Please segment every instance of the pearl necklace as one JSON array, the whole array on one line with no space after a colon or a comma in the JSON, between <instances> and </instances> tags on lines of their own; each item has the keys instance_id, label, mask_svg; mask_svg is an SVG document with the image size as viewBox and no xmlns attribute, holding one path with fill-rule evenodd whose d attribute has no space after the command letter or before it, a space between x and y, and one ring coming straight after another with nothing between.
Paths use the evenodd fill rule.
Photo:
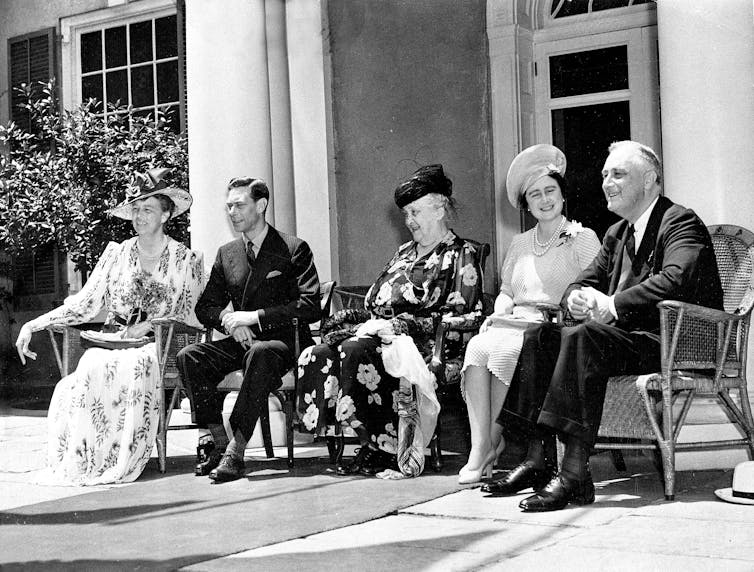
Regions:
<instances>
[{"instance_id":1,"label":"pearl necklace","mask_svg":"<svg viewBox=\"0 0 754 572\"><path fill-rule=\"evenodd\" d=\"M532 234L532 251L536 256L540 257L547 253L559 237L565 226L566 218L561 216L560 224L556 230L545 243L540 243L537 236L538 232L539 223L534 227ZM540 251L537 250L538 247Z\"/></svg>"}]
</instances>

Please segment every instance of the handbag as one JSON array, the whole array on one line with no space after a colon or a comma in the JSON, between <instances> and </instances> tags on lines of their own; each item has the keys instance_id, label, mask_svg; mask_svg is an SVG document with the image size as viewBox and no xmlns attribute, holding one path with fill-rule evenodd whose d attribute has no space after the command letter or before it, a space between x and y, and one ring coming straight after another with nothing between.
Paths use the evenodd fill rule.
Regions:
<instances>
[{"instance_id":1,"label":"handbag","mask_svg":"<svg viewBox=\"0 0 754 572\"><path fill-rule=\"evenodd\" d=\"M335 313L324 320L320 328L321 337L323 342L330 346L334 346L353 336L360 325L368 320L371 316L369 312L364 309L343 309Z\"/></svg>"},{"instance_id":2,"label":"handbag","mask_svg":"<svg viewBox=\"0 0 754 572\"><path fill-rule=\"evenodd\" d=\"M81 344L83 348L97 347L107 349L124 349L143 346L154 341L154 338L150 336L145 336L141 338L125 338L121 337L121 332L104 332L85 330L80 333Z\"/></svg>"}]
</instances>

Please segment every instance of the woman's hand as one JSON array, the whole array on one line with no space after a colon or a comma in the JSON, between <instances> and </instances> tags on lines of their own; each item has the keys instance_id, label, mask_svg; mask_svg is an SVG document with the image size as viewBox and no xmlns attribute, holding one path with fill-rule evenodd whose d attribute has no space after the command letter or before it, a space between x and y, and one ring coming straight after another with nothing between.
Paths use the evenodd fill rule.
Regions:
<instances>
[{"instance_id":1,"label":"woman's hand","mask_svg":"<svg viewBox=\"0 0 754 572\"><path fill-rule=\"evenodd\" d=\"M492 323L492 319L488 316L481 324L479 329L479 333L483 333L487 331L490 327Z\"/></svg>"},{"instance_id":2,"label":"woman's hand","mask_svg":"<svg viewBox=\"0 0 754 572\"><path fill-rule=\"evenodd\" d=\"M150 321L143 321L128 327L123 333L123 338L127 339L129 338L134 339L138 339L144 337L152 331L152 325Z\"/></svg>"},{"instance_id":3,"label":"woman's hand","mask_svg":"<svg viewBox=\"0 0 754 572\"><path fill-rule=\"evenodd\" d=\"M26 356L36 361L37 354L29 349L29 345L32 337L32 331L28 324L23 325L20 331L15 345L21 361L24 366L26 363Z\"/></svg>"}]
</instances>

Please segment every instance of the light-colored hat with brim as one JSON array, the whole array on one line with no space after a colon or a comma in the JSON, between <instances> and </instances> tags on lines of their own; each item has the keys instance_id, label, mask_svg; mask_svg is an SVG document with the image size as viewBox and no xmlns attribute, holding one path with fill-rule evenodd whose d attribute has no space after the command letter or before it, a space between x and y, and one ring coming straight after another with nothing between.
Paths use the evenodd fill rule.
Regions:
<instances>
[{"instance_id":1,"label":"light-colored hat with brim","mask_svg":"<svg viewBox=\"0 0 754 572\"><path fill-rule=\"evenodd\" d=\"M169 186L164 179L172 170L165 168L154 168L144 173L136 173L133 182L126 192L127 196L125 201L110 210L108 214L127 220L133 219L132 205L136 202L160 194L167 196L172 200L175 206L171 219L189 210L193 200L190 194L185 190Z\"/></svg>"},{"instance_id":2,"label":"light-colored hat with brim","mask_svg":"<svg viewBox=\"0 0 754 572\"><path fill-rule=\"evenodd\" d=\"M715 495L722 500L727 502L741 504L754 505L754 461L747 461L738 464L734 469L732 487L715 490Z\"/></svg>"},{"instance_id":3,"label":"light-colored hat with brim","mask_svg":"<svg viewBox=\"0 0 754 572\"><path fill-rule=\"evenodd\" d=\"M516 208L520 208L523 202L521 199L528 188L540 178L553 173L557 173L563 176L566 170L566 158L563 152L555 146L548 144L538 144L526 148L515 157L508 170L506 181L506 189L510 203Z\"/></svg>"}]
</instances>

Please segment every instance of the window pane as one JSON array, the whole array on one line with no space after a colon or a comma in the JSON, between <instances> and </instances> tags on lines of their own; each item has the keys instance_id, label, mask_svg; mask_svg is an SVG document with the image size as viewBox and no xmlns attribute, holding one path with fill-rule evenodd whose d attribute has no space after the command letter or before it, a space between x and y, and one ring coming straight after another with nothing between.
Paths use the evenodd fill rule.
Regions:
<instances>
[{"instance_id":1,"label":"window pane","mask_svg":"<svg viewBox=\"0 0 754 572\"><path fill-rule=\"evenodd\" d=\"M135 64L152 60L152 25L151 21L134 23L129 26L130 34L130 48L131 64Z\"/></svg>"},{"instance_id":2,"label":"window pane","mask_svg":"<svg viewBox=\"0 0 754 572\"><path fill-rule=\"evenodd\" d=\"M176 16L170 16L155 20L155 33L157 46L156 53L156 58L160 59L177 56L177 31Z\"/></svg>"},{"instance_id":3,"label":"window pane","mask_svg":"<svg viewBox=\"0 0 754 572\"><path fill-rule=\"evenodd\" d=\"M178 60L157 64L158 103L165 103L178 101L179 97L178 82Z\"/></svg>"},{"instance_id":4,"label":"window pane","mask_svg":"<svg viewBox=\"0 0 754 572\"><path fill-rule=\"evenodd\" d=\"M595 11L606 10L608 9L624 7L628 6L628 0L593 0L592 10Z\"/></svg>"},{"instance_id":5,"label":"window pane","mask_svg":"<svg viewBox=\"0 0 754 572\"><path fill-rule=\"evenodd\" d=\"M147 65L135 67L131 69L131 91L132 97L131 102L134 107L150 106L154 105L154 92L153 69L152 63Z\"/></svg>"},{"instance_id":6,"label":"window pane","mask_svg":"<svg viewBox=\"0 0 754 572\"><path fill-rule=\"evenodd\" d=\"M553 110L552 115L553 144L563 150L568 160L566 178L568 182L567 216L593 229L601 239L609 226L618 220L617 216L607 210L606 203L601 186L601 170L608 153L608 147L614 141L630 139L630 118L628 101L617 102Z\"/></svg>"},{"instance_id":7,"label":"window pane","mask_svg":"<svg viewBox=\"0 0 754 572\"><path fill-rule=\"evenodd\" d=\"M82 89L82 101L86 101L91 98L97 99L99 102L103 101L103 97L102 74L96 74L94 75L82 77L81 85Z\"/></svg>"},{"instance_id":8,"label":"window pane","mask_svg":"<svg viewBox=\"0 0 754 572\"><path fill-rule=\"evenodd\" d=\"M101 35L100 31L81 34L81 72L84 73L102 69L102 56Z\"/></svg>"},{"instance_id":9,"label":"window pane","mask_svg":"<svg viewBox=\"0 0 754 572\"><path fill-rule=\"evenodd\" d=\"M121 105L129 105L128 97L127 74L126 70L119 70L114 72L108 72L106 76L107 102L114 104L119 100Z\"/></svg>"},{"instance_id":10,"label":"window pane","mask_svg":"<svg viewBox=\"0 0 754 572\"><path fill-rule=\"evenodd\" d=\"M563 4L559 11L555 15L557 18L570 16L580 14L584 14L588 12L588 8L589 0L564 0ZM552 7L553 12L557 8L558 0L553 0Z\"/></svg>"},{"instance_id":11,"label":"window pane","mask_svg":"<svg viewBox=\"0 0 754 572\"><path fill-rule=\"evenodd\" d=\"M550 57L550 76L551 94L553 98L624 89L628 88L627 45L560 55Z\"/></svg>"},{"instance_id":12,"label":"window pane","mask_svg":"<svg viewBox=\"0 0 754 572\"><path fill-rule=\"evenodd\" d=\"M111 68L126 65L127 61L126 54L126 30L125 26L105 29L105 53L106 67Z\"/></svg>"}]
</instances>

